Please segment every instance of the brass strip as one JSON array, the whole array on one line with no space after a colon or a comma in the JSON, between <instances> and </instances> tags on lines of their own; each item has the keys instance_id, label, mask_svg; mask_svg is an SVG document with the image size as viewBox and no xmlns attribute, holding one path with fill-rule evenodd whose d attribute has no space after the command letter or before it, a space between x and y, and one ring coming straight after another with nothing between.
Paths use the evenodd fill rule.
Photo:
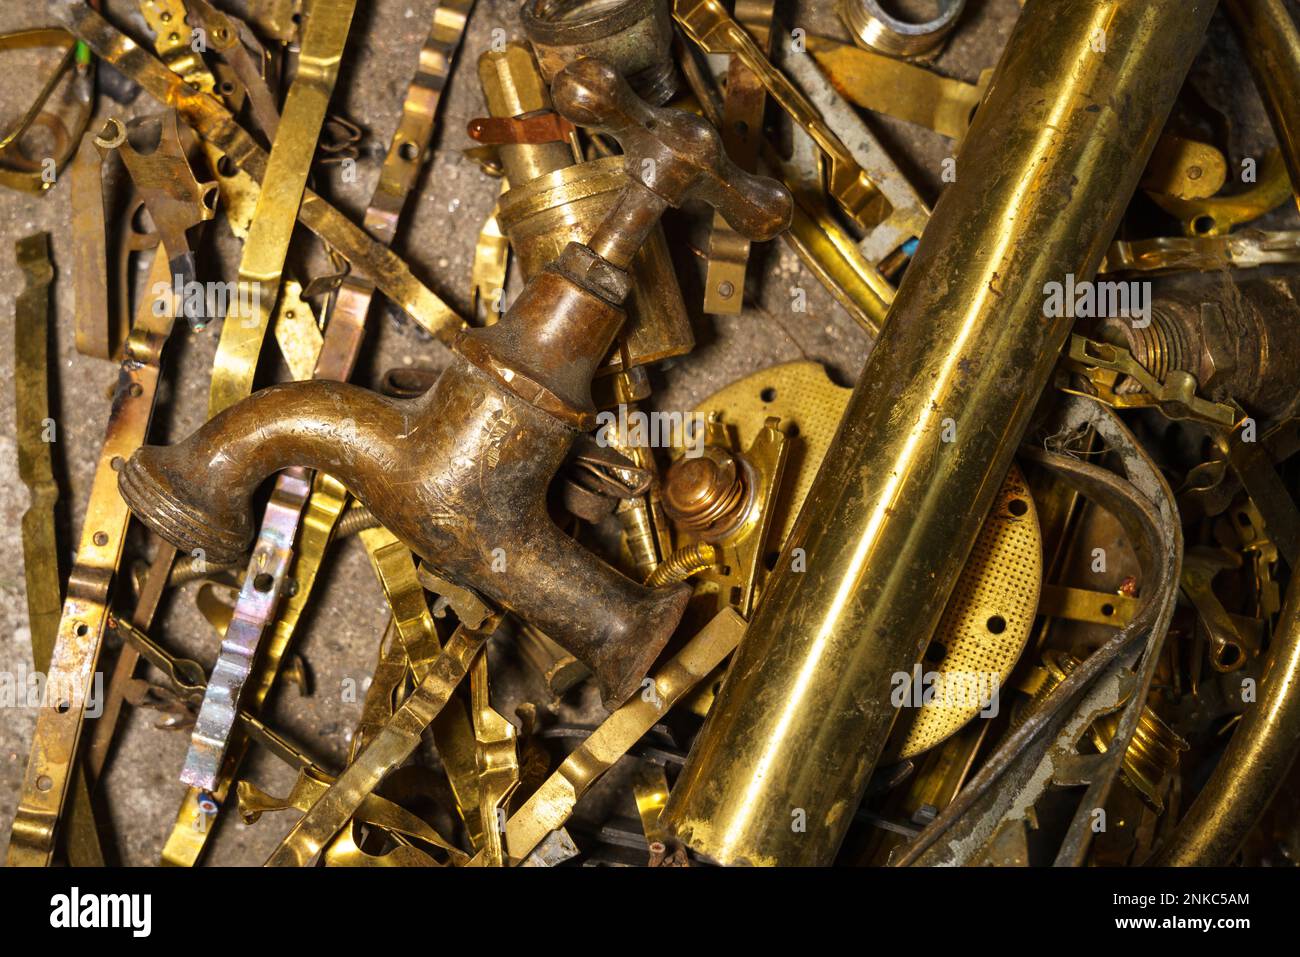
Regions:
<instances>
[{"instance_id":1,"label":"brass strip","mask_svg":"<svg viewBox=\"0 0 1300 957\"><path fill-rule=\"evenodd\" d=\"M766 139L762 144L762 158L768 169L779 176L794 198L791 226L782 235L804 264L849 314L873 339L877 336L894 295L894 287L860 252L855 241L840 225L828 207L822 185L822 155L808 135L796 134L792 158L786 161ZM683 61L683 72L705 115L716 126L723 125L721 100L712 84L692 58Z\"/></svg>"},{"instance_id":2,"label":"brass strip","mask_svg":"<svg viewBox=\"0 0 1300 957\"><path fill-rule=\"evenodd\" d=\"M416 72L407 89L398 126L387 152L380 176L363 220L365 228L379 245L387 248L393 242L401 214L416 183L422 163L431 143L443 91L473 6L473 0L447 0L435 9L431 29L420 51ZM331 317L331 326L342 325L354 330L355 344L337 332L338 349L355 356L364 322L374 293L376 283L350 274L340 286ZM351 370L353 358L336 377L346 380ZM328 350L322 354L322 362L336 361ZM439 333L421 322L430 332ZM384 290L392 299L392 291Z\"/></svg>"},{"instance_id":3,"label":"brass strip","mask_svg":"<svg viewBox=\"0 0 1300 957\"><path fill-rule=\"evenodd\" d=\"M1143 240L1117 240L1110 247L1100 272L1111 273L1128 271L1149 272L1172 270L1220 270L1252 268L1275 263L1286 264L1300 262L1300 231L1282 231L1270 232L1248 228L1226 235L1195 237L1159 237Z\"/></svg>"},{"instance_id":4,"label":"brass strip","mask_svg":"<svg viewBox=\"0 0 1300 957\"><path fill-rule=\"evenodd\" d=\"M56 642L61 604L57 539L54 513L60 495L52 470L51 444L55 439L56 423L50 418L48 373L49 291L55 275L49 257L49 235L41 232L21 239L15 244L16 258L26 282L15 303L14 354L15 369L14 382L19 476L29 491L29 506L22 517L22 533L26 595L34 665L37 671L47 671Z\"/></svg>"},{"instance_id":5,"label":"brass strip","mask_svg":"<svg viewBox=\"0 0 1300 957\"><path fill-rule=\"evenodd\" d=\"M47 673L57 638L61 601L55 511L60 493L52 472L51 444L55 439L55 424L49 415L48 349L49 331L49 289L55 275L48 256L49 235L40 232L15 243L17 260L25 278L25 288L15 299L14 362L15 409L19 474L29 493L29 506L22 518L23 563L34 670ZM72 866L104 866L85 773L78 767L69 810L67 852Z\"/></svg>"},{"instance_id":6,"label":"brass strip","mask_svg":"<svg viewBox=\"0 0 1300 957\"><path fill-rule=\"evenodd\" d=\"M75 338L77 351L84 355L110 360L126 337L128 316L111 308L109 304L106 223L102 176L103 156L92 135L83 137L71 167L71 202L73 223Z\"/></svg>"},{"instance_id":7,"label":"brass strip","mask_svg":"<svg viewBox=\"0 0 1300 957\"><path fill-rule=\"evenodd\" d=\"M987 83L972 84L939 75L921 66L820 36L810 35L805 38L807 50L827 74L839 93L855 105L925 127L951 139L963 137Z\"/></svg>"},{"instance_id":8,"label":"brass strip","mask_svg":"<svg viewBox=\"0 0 1300 957\"><path fill-rule=\"evenodd\" d=\"M425 678L396 712L392 719L359 756L297 822L267 862L267 866L306 866L339 831L384 777L415 750L424 731L443 708L496 627L499 618L493 615L478 632L460 625L434 663Z\"/></svg>"},{"instance_id":9,"label":"brass strip","mask_svg":"<svg viewBox=\"0 0 1300 957\"><path fill-rule=\"evenodd\" d=\"M289 795L280 800L248 782L240 781L237 791L240 814L246 824L253 824L263 813L292 808L306 812L335 779L314 767L301 770ZM370 794L355 815L358 822L382 828L396 836L401 835L417 838L445 851L453 863L462 864L469 858L452 845L425 821L396 803L378 795ZM359 858L372 857L357 849L346 830L331 850L330 864L350 866L367 863ZM435 863L422 852L418 852L424 863Z\"/></svg>"},{"instance_id":10,"label":"brass strip","mask_svg":"<svg viewBox=\"0 0 1300 957\"><path fill-rule=\"evenodd\" d=\"M723 123L720 129L726 151L732 160L747 172L756 172L763 135L763 121L766 103L764 88L760 80L737 55L730 58L723 98ZM750 242L730 227L720 213L715 211L709 241L705 285L704 312L712 314L737 314L742 311L745 276L750 252ZM754 38L756 46L763 55L770 56L774 0L737 0L735 12L737 21Z\"/></svg>"},{"instance_id":11,"label":"brass strip","mask_svg":"<svg viewBox=\"0 0 1300 957\"><path fill-rule=\"evenodd\" d=\"M484 844L481 852L484 866L505 866L502 829L498 816L520 783L520 766L517 750L517 729L490 705L488 663L485 652L476 658L470 674L472 721L478 774L479 818L483 825Z\"/></svg>"},{"instance_id":12,"label":"brass strip","mask_svg":"<svg viewBox=\"0 0 1300 957\"><path fill-rule=\"evenodd\" d=\"M390 616L389 622L384 631L375 668L362 705L362 714L356 725L350 746L348 763L352 762L356 757L391 718L396 708L398 697L408 671L407 657L396 628L394 619Z\"/></svg>"},{"instance_id":13,"label":"brass strip","mask_svg":"<svg viewBox=\"0 0 1300 957\"><path fill-rule=\"evenodd\" d=\"M215 80L193 43L192 29L199 23L190 24L184 0L139 0L137 5L149 29L154 32L154 47L164 65L174 73L185 78L187 82L197 83L199 89L206 93L213 93Z\"/></svg>"},{"instance_id":14,"label":"brass strip","mask_svg":"<svg viewBox=\"0 0 1300 957\"><path fill-rule=\"evenodd\" d=\"M509 265L510 245L501 228L498 217L499 207L495 206L481 228L477 239L471 273L471 288L476 320L481 324L491 324L499 317L504 308L504 295ZM509 183L503 179L502 194L509 190Z\"/></svg>"},{"instance_id":15,"label":"brass strip","mask_svg":"<svg viewBox=\"0 0 1300 957\"><path fill-rule=\"evenodd\" d=\"M368 552L392 614L392 626L397 635L398 647L416 682L423 682L442 649L422 585L416 572L412 553L387 529L381 526L361 531L360 536ZM461 701L452 700L435 719L432 727L433 737L469 838L476 848L482 846L484 835L479 808L480 800L475 733ZM383 728L368 727L362 742L353 743L359 748Z\"/></svg>"},{"instance_id":16,"label":"brass strip","mask_svg":"<svg viewBox=\"0 0 1300 957\"><path fill-rule=\"evenodd\" d=\"M285 279L276 308L273 323L275 337L293 380L303 380L312 378L322 352L324 339L311 306L304 297L302 285L296 280Z\"/></svg>"},{"instance_id":17,"label":"brass strip","mask_svg":"<svg viewBox=\"0 0 1300 957\"><path fill-rule=\"evenodd\" d=\"M107 759L127 689L133 677L139 654L131 644L125 644L120 651L105 693L103 712L93 727L86 755L86 768L91 781L98 782ZM144 578L130 623L143 631L149 628L166 586L177 549L169 543L160 541L154 558Z\"/></svg>"},{"instance_id":18,"label":"brass strip","mask_svg":"<svg viewBox=\"0 0 1300 957\"><path fill-rule=\"evenodd\" d=\"M422 680L429 664L442 650L410 550L383 526L362 530L359 535L368 552L393 616L393 622L417 681Z\"/></svg>"},{"instance_id":19,"label":"brass strip","mask_svg":"<svg viewBox=\"0 0 1300 957\"><path fill-rule=\"evenodd\" d=\"M72 0L51 0L50 13L101 57L132 78L159 102L174 105L184 120L259 183L266 173L267 153L240 128L228 110L214 98L189 88L186 83L83 3ZM444 302L415 278L406 264L319 196L307 189L298 212L299 220L373 281L386 296L431 334L448 342L464 324Z\"/></svg>"},{"instance_id":20,"label":"brass strip","mask_svg":"<svg viewBox=\"0 0 1300 957\"><path fill-rule=\"evenodd\" d=\"M1250 66L1251 72L1282 150L1293 191L1300 204L1300 29L1285 0L1226 0L1224 5Z\"/></svg>"},{"instance_id":21,"label":"brass strip","mask_svg":"<svg viewBox=\"0 0 1300 957\"><path fill-rule=\"evenodd\" d=\"M655 844L664 844L668 836L659 822L659 818L667 799L669 790L667 778L663 766L641 760L632 784L635 799L644 834L653 854Z\"/></svg>"},{"instance_id":22,"label":"brass strip","mask_svg":"<svg viewBox=\"0 0 1300 957\"><path fill-rule=\"evenodd\" d=\"M140 303L136 323L128 339L100 458L97 464L76 561L70 577L46 686L61 690L63 699L41 709L19 806L15 814L8 861L13 866L48 866L53 852L56 828L63 810L107 616L108 592L119 562L130 513L117 490L117 470L143 442L153 410L162 348L173 326L172 304L155 311L153 299L146 296ZM169 268L164 255L155 255L148 284L167 283Z\"/></svg>"},{"instance_id":23,"label":"brass strip","mask_svg":"<svg viewBox=\"0 0 1300 957\"><path fill-rule=\"evenodd\" d=\"M287 580L298 522L311 488L308 470L298 467L283 471L277 478L233 614L229 624L198 715L179 780L196 788L215 789L235 725L242 689L251 674L265 628L274 613Z\"/></svg>"},{"instance_id":24,"label":"brass strip","mask_svg":"<svg viewBox=\"0 0 1300 957\"><path fill-rule=\"evenodd\" d=\"M1068 620L1123 627L1130 622L1142 603L1137 599L1123 595L1045 583L1042 587L1039 598L1038 614Z\"/></svg>"},{"instance_id":25,"label":"brass strip","mask_svg":"<svg viewBox=\"0 0 1300 957\"><path fill-rule=\"evenodd\" d=\"M551 775L510 818L506 825L506 845L510 860L522 861L552 832L563 825L584 793L630 748L661 719L683 694L710 673L737 645L745 629L745 620L729 607L721 612L664 665L657 669L641 691L613 712ZM468 866L485 866L487 856L481 851Z\"/></svg>"},{"instance_id":26,"label":"brass strip","mask_svg":"<svg viewBox=\"0 0 1300 957\"><path fill-rule=\"evenodd\" d=\"M1227 234L1236 226L1250 222L1280 207L1294 196L1285 161L1280 149L1274 148L1267 152L1259 163L1258 181L1237 193L1200 199L1181 199L1177 197L1151 193L1150 198L1166 212L1178 219L1185 236L1211 236Z\"/></svg>"},{"instance_id":27,"label":"brass strip","mask_svg":"<svg viewBox=\"0 0 1300 957\"><path fill-rule=\"evenodd\" d=\"M674 18L692 40L708 54L734 54L758 77L769 94L814 141L825 155L830 164L827 178L829 191L851 219L865 230L886 219L892 210L891 205L867 174L857 165L848 149L821 119L816 109L780 70L775 68L744 29L728 15L719 0L674 0Z\"/></svg>"},{"instance_id":28,"label":"brass strip","mask_svg":"<svg viewBox=\"0 0 1300 957\"><path fill-rule=\"evenodd\" d=\"M276 102L252 56L241 41L241 28L235 20L213 6L206 0L185 0L196 12L198 20L207 31L209 44L229 66L242 85L253 117L268 140L273 142L276 136L280 117Z\"/></svg>"},{"instance_id":29,"label":"brass strip","mask_svg":"<svg viewBox=\"0 0 1300 957\"><path fill-rule=\"evenodd\" d=\"M347 491L336 479L317 472L312 493L303 512L297 552L288 574L297 584L297 590L282 601L269 638L264 641L261 666L254 677L252 687L245 693L247 710L256 711L263 705L278 674L280 665L302 612L311 595L322 558L347 501ZM191 787L184 797L162 855L163 864L173 866L193 866L204 851L211 828L194 826L196 821L210 822L224 804L247 747L242 731L236 731L227 750L227 757L214 787L207 792ZM217 812L202 810L216 803Z\"/></svg>"},{"instance_id":30,"label":"brass strip","mask_svg":"<svg viewBox=\"0 0 1300 957\"><path fill-rule=\"evenodd\" d=\"M337 78L338 71L357 0L316 0L307 18L299 60L298 71L286 97L282 119L261 180L262 186L239 268L239 300L241 307L252 302L253 315L228 316L223 325L211 384L209 418L250 394L261 348L279 290L284 264L321 128Z\"/></svg>"},{"instance_id":31,"label":"brass strip","mask_svg":"<svg viewBox=\"0 0 1300 957\"><path fill-rule=\"evenodd\" d=\"M769 144L764 143L764 158L777 171L795 199L791 227L783 235L807 267L865 331L875 338L880 331L895 293L894 287L873 263L867 261L852 236L839 224L828 205L821 184L821 157L809 138L796 133L793 153L789 160L783 160Z\"/></svg>"},{"instance_id":32,"label":"brass strip","mask_svg":"<svg viewBox=\"0 0 1300 957\"><path fill-rule=\"evenodd\" d=\"M892 208L888 216L869 230L858 245L867 261L878 266L887 261L910 240L919 239L929 219L929 208L894 160L851 105L845 102L809 56L783 51L776 59L820 113L826 123L847 145L853 159L875 184Z\"/></svg>"},{"instance_id":33,"label":"brass strip","mask_svg":"<svg viewBox=\"0 0 1300 957\"><path fill-rule=\"evenodd\" d=\"M416 182L422 162L431 141L443 92L475 0L442 0L434 11L431 29L420 51L416 73L407 89L398 126L380 172L380 177L364 219L365 229L387 247L393 242L399 217Z\"/></svg>"}]
</instances>

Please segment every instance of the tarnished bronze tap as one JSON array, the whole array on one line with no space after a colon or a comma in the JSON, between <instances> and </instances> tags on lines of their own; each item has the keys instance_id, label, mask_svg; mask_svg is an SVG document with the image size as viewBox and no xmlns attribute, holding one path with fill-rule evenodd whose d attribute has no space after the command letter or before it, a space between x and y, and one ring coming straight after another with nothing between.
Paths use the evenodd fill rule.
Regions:
<instances>
[{"instance_id":1,"label":"tarnished bronze tap","mask_svg":"<svg viewBox=\"0 0 1300 957\"><path fill-rule=\"evenodd\" d=\"M611 134L624 146L629 185L588 244L569 243L557 261L531 280L499 324L462 332L454 344L455 359L425 395L397 401L355 386L319 380L272 386L229 408L177 446L141 448L119 473L119 488L136 516L183 550L202 549L214 564L237 559L251 542L250 496L271 473L294 465L325 471L338 479L410 548L449 579L476 590L546 633L592 669L607 705L629 698L677 625L690 592L686 586L650 590L621 575L559 530L546 513L546 488L579 431L595 425L590 381L623 324L629 262L668 208L692 196L714 205L738 232L755 241L772 238L790 222L791 198L777 183L743 173L725 157L718 132L694 115L645 105L614 70L599 60L581 60L563 70L553 82L553 103L570 121Z\"/></svg>"}]
</instances>

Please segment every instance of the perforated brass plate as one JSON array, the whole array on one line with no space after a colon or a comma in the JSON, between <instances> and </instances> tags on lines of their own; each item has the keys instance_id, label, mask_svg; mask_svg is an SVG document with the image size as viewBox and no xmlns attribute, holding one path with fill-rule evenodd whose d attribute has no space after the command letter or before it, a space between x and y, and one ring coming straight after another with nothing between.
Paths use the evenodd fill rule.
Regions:
<instances>
[{"instance_id":1,"label":"perforated brass plate","mask_svg":"<svg viewBox=\"0 0 1300 957\"><path fill-rule=\"evenodd\" d=\"M933 684L938 688L946 678L951 689L958 674L980 676L986 689L1003 684L1027 643L1036 610L1042 578L1042 552L1040 527L1031 494L1020 470L1012 465L951 596L922 669L943 676ZM751 442L768 416L777 416L791 441L782 492L778 498L767 553L774 558L792 527L800 507L833 440L851 391L832 383L818 362L792 362L767 369L736 381L699 403L696 413L719 413L742 447ZM954 704L939 696L919 709L897 754L907 758L940 744L980 712L980 702L971 703L969 695L956 695Z\"/></svg>"}]
</instances>

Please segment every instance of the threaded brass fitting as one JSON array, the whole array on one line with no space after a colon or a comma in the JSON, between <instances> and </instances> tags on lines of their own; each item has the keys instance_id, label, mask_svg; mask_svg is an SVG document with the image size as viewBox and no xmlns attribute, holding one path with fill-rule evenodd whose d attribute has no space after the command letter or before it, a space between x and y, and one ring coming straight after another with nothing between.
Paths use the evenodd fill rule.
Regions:
<instances>
[{"instance_id":1,"label":"threaded brass fitting","mask_svg":"<svg viewBox=\"0 0 1300 957\"><path fill-rule=\"evenodd\" d=\"M714 566L717 561L717 548L705 542L698 542L673 552L647 579L646 584L651 587L661 587L683 581L690 576Z\"/></svg>"}]
</instances>

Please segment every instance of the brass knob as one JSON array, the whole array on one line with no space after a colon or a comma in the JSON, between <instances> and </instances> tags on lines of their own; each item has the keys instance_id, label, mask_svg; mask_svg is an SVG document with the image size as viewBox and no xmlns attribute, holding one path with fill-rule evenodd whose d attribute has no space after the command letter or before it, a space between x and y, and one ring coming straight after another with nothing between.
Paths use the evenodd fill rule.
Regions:
<instances>
[{"instance_id":1,"label":"brass knob","mask_svg":"<svg viewBox=\"0 0 1300 957\"><path fill-rule=\"evenodd\" d=\"M691 196L713 205L736 231L752 241L768 241L789 226L793 202L790 192L776 181L744 172L727 158L719 132L702 118L680 110L653 107L638 97L619 73L602 60L586 58L567 65L553 80L552 97L556 109L573 123L611 134L625 150L627 175L674 208Z\"/></svg>"}]
</instances>

